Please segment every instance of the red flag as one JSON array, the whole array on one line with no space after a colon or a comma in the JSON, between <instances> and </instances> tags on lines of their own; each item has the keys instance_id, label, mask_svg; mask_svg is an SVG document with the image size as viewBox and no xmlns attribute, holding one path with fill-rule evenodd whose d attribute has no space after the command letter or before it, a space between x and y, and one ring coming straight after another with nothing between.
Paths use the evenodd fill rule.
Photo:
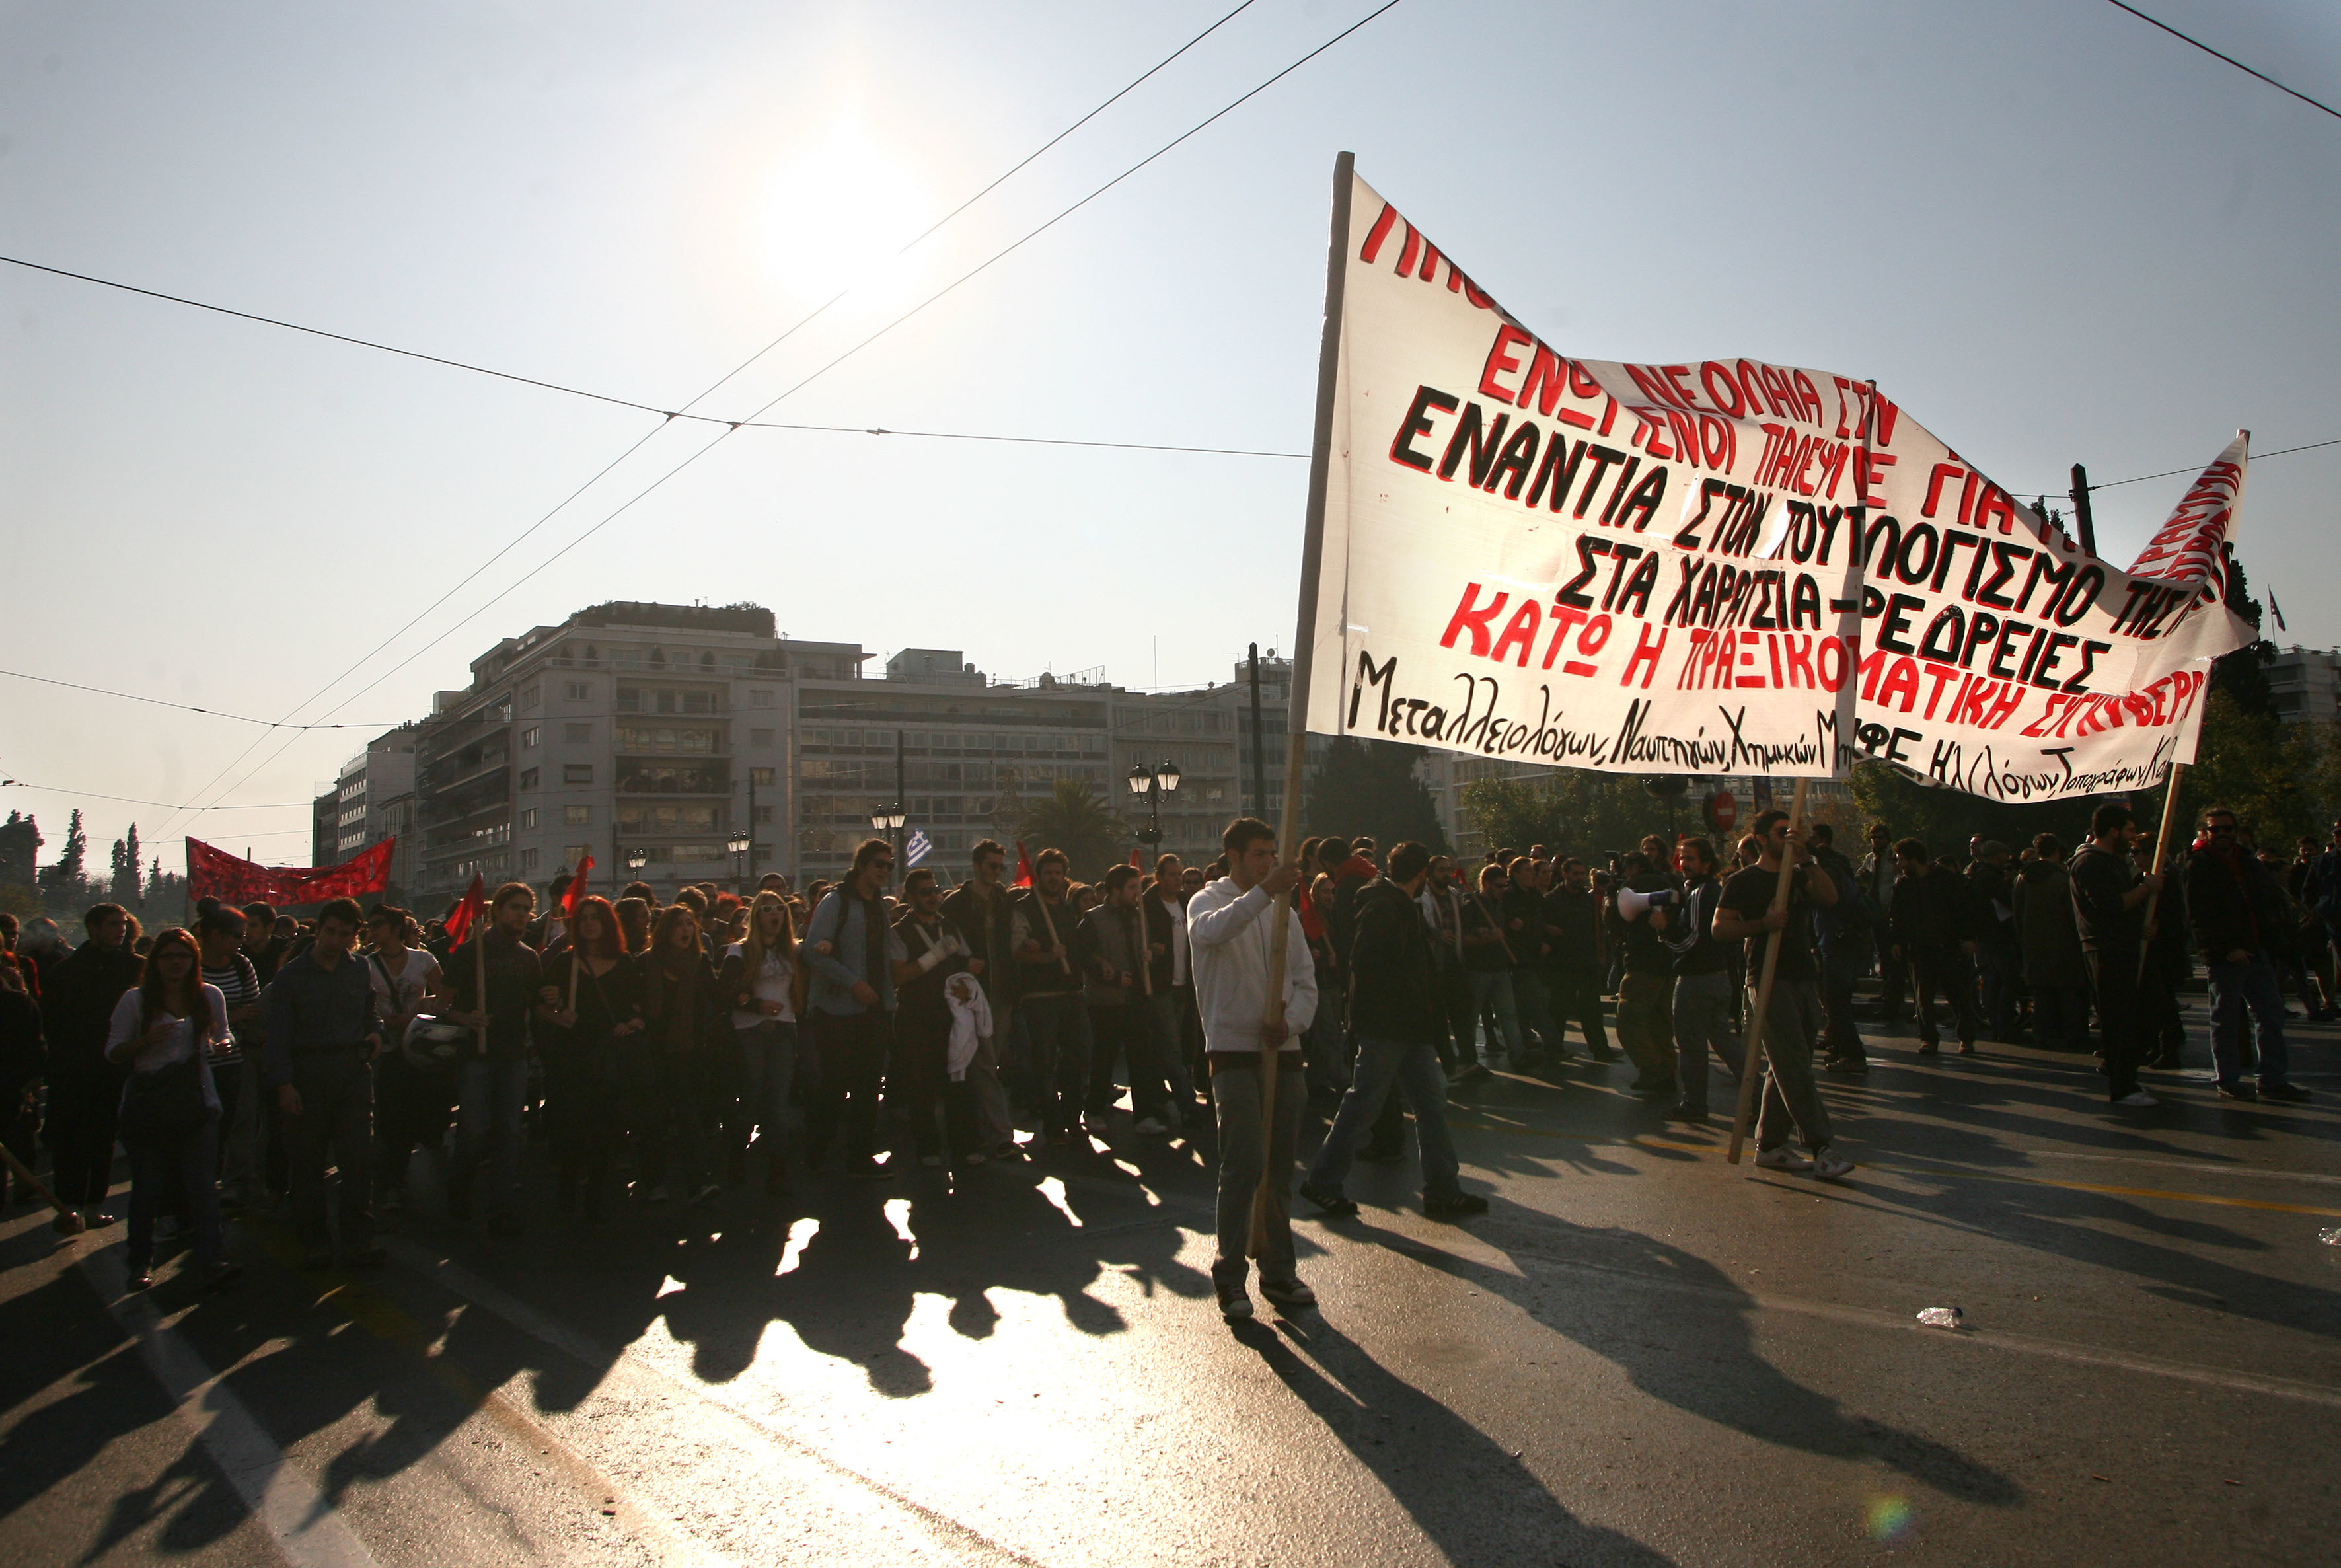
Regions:
<instances>
[{"instance_id":1,"label":"red flag","mask_svg":"<svg viewBox=\"0 0 2341 1568\"><path fill-rule=\"evenodd\" d=\"M342 864L322 867L265 867L189 837L185 842L191 898L212 896L234 904L261 900L279 906L319 904L341 897L355 897L382 891L387 884L389 866L398 841L384 839Z\"/></svg>"},{"instance_id":2,"label":"red flag","mask_svg":"<svg viewBox=\"0 0 2341 1568\"><path fill-rule=\"evenodd\" d=\"M1326 925L1316 907L1306 878L1295 890L1297 908L1301 919L1305 937L1312 941L1323 938L1327 934Z\"/></svg>"},{"instance_id":3,"label":"red flag","mask_svg":"<svg viewBox=\"0 0 2341 1568\"><path fill-rule=\"evenodd\" d=\"M572 880L564 893L563 906L563 917L565 923L573 924L579 905L586 893L588 874L594 864L593 859L589 854L582 857L573 873Z\"/></svg>"},{"instance_id":4,"label":"red flag","mask_svg":"<svg viewBox=\"0 0 2341 1568\"><path fill-rule=\"evenodd\" d=\"M452 943L460 944L484 907L485 893L483 877L476 874L464 896L448 916L444 924Z\"/></svg>"},{"instance_id":5,"label":"red flag","mask_svg":"<svg viewBox=\"0 0 2341 1568\"><path fill-rule=\"evenodd\" d=\"M1134 848L1130 853L1128 864L1134 870L1141 870L1140 852Z\"/></svg>"},{"instance_id":6,"label":"red flag","mask_svg":"<svg viewBox=\"0 0 2341 1568\"><path fill-rule=\"evenodd\" d=\"M1011 885L1021 888L1029 888L1033 885L1034 878L1033 867L1022 841L1017 841L1018 860L1017 874Z\"/></svg>"}]
</instances>

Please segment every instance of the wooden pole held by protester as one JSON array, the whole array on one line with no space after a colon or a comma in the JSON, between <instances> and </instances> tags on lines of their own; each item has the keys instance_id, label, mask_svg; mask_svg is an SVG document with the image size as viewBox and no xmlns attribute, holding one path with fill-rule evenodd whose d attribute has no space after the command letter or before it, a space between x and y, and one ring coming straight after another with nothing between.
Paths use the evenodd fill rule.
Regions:
<instances>
[{"instance_id":1,"label":"wooden pole held by protester","mask_svg":"<svg viewBox=\"0 0 2341 1568\"><path fill-rule=\"evenodd\" d=\"M1310 688L1340 350L1344 286L1350 236L1354 155L1345 150L1337 155L1333 181L1326 291L1297 617L1287 713L1287 767L1279 831L1279 864L1297 866ZM1276 898L1271 911L1263 1038L1259 1068L1264 1157L1262 1177L1256 1190L1248 1253L1260 1256L1271 1213L1281 1213L1290 1198L1290 1171L1275 1168L1275 1104L1280 1067L1278 1036L1286 1024L1284 994L1294 889Z\"/></svg>"},{"instance_id":2,"label":"wooden pole held by protester","mask_svg":"<svg viewBox=\"0 0 2341 1568\"><path fill-rule=\"evenodd\" d=\"M53 1227L60 1233L75 1234L85 1231L86 1223L80 1213L64 1204L48 1187L40 1182L31 1169L4 1144L0 1144L0 1155L20 1183L35 1191L57 1214Z\"/></svg>"},{"instance_id":3,"label":"wooden pole held by protester","mask_svg":"<svg viewBox=\"0 0 2341 1568\"><path fill-rule=\"evenodd\" d=\"M2163 874L2169 852L2170 838L2186 764L2172 764L2168 773L2151 871L2157 876ZM2141 943L2137 980L2143 984L2160 891L2158 885L2148 894L2142 929L2148 934Z\"/></svg>"},{"instance_id":4,"label":"wooden pole held by protester","mask_svg":"<svg viewBox=\"0 0 2341 1568\"><path fill-rule=\"evenodd\" d=\"M1736 1110L1727 1159L1729 1164L1739 1164L1762 1064L1765 1020L1776 978L1779 955L1787 933L1785 929L1768 934L1759 980L1747 1027ZM1802 832L1808 781L1800 777L1796 781L1789 816L1790 843L1783 849L1771 911L1785 912L1789 908L1792 882L1797 871L1796 835Z\"/></svg>"}]
</instances>

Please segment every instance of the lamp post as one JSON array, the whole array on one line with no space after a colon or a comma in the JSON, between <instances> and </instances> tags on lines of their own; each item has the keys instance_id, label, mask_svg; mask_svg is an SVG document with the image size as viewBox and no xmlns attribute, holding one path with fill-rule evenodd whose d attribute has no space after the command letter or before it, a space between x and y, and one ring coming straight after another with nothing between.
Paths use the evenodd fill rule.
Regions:
<instances>
[{"instance_id":1,"label":"lamp post","mask_svg":"<svg viewBox=\"0 0 2341 1568\"><path fill-rule=\"evenodd\" d=\"M1150 811L1150 826L1139 831L1137 838L1151 850L1158 849L1162 838L1160 824L1160 809L1162 795L1177 790L1182 774L1175 763L1166 760L1151 770L1143 764L1134 764L1127 777L1128 785L1132 794L1145 796Z\"/></svg>"},{"instance_id":2,"label":"lamp post","mask_svg":"<svg viewBox=\"0 0 2341 1568\"><path fill-rule=\"evenodd\" d=\"M625 854L625 864L634 879L639 880L642 873L648 864L647 853L640 847L628 850Z\"/></svg>"},{"instance_id":3,"label":"lamp post","mask_svg":"<svg viewBox=\"0 0 2341 1568\"><path fill-rule=\"evenodd\" d=\"M893 804L880 808L872 814L870 820L873 828L886 834L890 843L893 845L898 864L902 852L900 833L906 820L903 805L899 801Z\"/></svg>"},{"instance_id":4,"label":"lamp post","mask_svg":"<svg viewBox=\"0 0 2341 1568\"><path fill-rule=\"evenodd\" d=\"M733 858L735 879L735 891L744 894L745 859L750 844L749 834L743 829L733 830L730 836L727 846Z\"/></svg>"}]
</instances>

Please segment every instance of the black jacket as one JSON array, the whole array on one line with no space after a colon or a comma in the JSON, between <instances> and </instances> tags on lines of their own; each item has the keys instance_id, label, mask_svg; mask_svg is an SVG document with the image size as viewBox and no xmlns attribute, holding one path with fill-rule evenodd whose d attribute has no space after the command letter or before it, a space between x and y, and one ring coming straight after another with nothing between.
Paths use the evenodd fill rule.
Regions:
<instances>
[{"instance_id":1,"label":"black jacket","mask_svg":"<svg viewBox=\"0 0 2341 1568\"><path fill-rule=\"evenodd\" d=\"M1898 876L1889 914L1889 928L1893 944L1908 952L1938 952L1979 936L1974 893L1959 873L1940 863L1932 864L1917 877Z\"/></svg>"},{"instance_id":2,"label":"black jacket","mask_svg":"<svg viewBox=\"0 0 2341 1568\"><path fill-rule=\"evenodd\" d=\"M994 898L985 900L971 879L945 897L941 907L941 916L960 935L973 957L985 964L979 979L994 1011L1002 1010L1014 1002L1017 964L1013 957L1012 922L1012 891L1002 884Z\"/></svg>"},{"instance_id":3,"label":"black jacket","mask_svg":"<svg viewBox=\"0 0 2341 1568\"><path fill-rule=\"evenodd\" d=\"M44 976L42 1015L49 1049L49 1068L53 1076L68 1073L108 1070L104 1051L114 1009L125 993L137 984L144 962L127 944L110 949L93 940L74 950Z\"/></svg>"},{"instance_id":4,"label":"black jacket","mask_svg":"<svg viewBox=\"0 0 2341 1568\"><path fill-rule=\"evenodd\" d=\"M2189 859L2184 880L2190 935L2207 962L2224 962L2234 949L2269 954L2281 952L2293 938L2292 921L2281 890L2271 873L2255 856L2213 844L2198 847Z\"/></svg>"},{"instance_id":5,"label":"black jacket","mask_svg":"<svg viewBox=\"0 0 2341 1568\"><path fill-rule=\"evenodd\" d=\"M1430 934L1419 905L1401 888L1384 878L1360 888L1353 907L1354 934L1350 954L1350 1024L1357 1034L1415 1044L1435 1041L1437 1029L1436 970Z\"/></svg>"},{"instance_id":6,"label":"black jacket","mask_svg":"<svg viewBox=\"0 0 2341 1568\"><path fill-rule=\"evenodd\" d=\"M2143 903L2124 910L2123 899L2142 880L2129 854L2106 849L2093 842L2086 843L2067 863L2079 934L2085 950L2092 952L2125 951L2135 953L2142 942L2145 920Z\"/></svg>"},{"instance_id":7,"label":"black jacket","mask_svg":"<svg viewBox=\"0 0 2341 1568\"><path fill-rule=\"evenodd\" d=\"M2014 892L2009 877L2004 868L1978 859L1964 874L1974 904L1975 939L2008 947L2017 943L2012 914ZM2000 905L2009 906L2010 918L2003 921L1997 910Z\"/></svg>"},{"instance_id":8,"label":"black jacket","mask_svg":"<svg viewBox=\"0 0 2341 1568\"><path fill-rule=\"evenodd\" d=\"M1554 970L1572 974L1589 974L1599 970L1599 912L1596 895L1590 889L1574 890L1564 886L1555 889L1544 896L1551 952L1549 962Z\"/></svg>"}]
</instances>

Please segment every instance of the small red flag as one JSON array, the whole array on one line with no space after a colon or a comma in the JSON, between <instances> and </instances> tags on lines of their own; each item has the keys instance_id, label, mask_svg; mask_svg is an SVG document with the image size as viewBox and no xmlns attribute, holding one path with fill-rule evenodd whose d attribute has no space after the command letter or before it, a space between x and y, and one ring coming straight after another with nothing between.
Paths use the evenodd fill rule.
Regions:
<instances>
[{"instance_id":1,"label":"small red flag","mask_svg":"<svg viewBox=\"0 0 2341 1568\"><path fill-rule=\"evenodd\" d=\"M452 943L460 945L484 907L485 893L483 877L476 874L464 896L448 916L444 924Z\"/></svg>"},{"instance_id":2,"label":"small red flag","mask_svg":"<svg viewBox=\"0 0 2341 1568\"><path fill-rule=\"evenodd\" d=\"M563 894L563 915L564 922L573 924L580 904L586 894L588 874L594 864L593 859L589 854L582 857L573 873L572 880Z\"/></svg>"},{"instance_id":3,"label":"small red flag","mask_svg":"<svg viewBox=\"0 0 2341 1568\"><path fill-rule=\"evenodd\" d=\"M1140 852L1134 848L1130 853L1128 864L1134 870L1141 870Z\"/></svg>"},{"instance_id":4,"label":"small red flag","mask_svg":"<svg viewBox=\"0 0 2341 1568\"><path fill-rule=\"evenodd\" d=\"M1033 885L1034 878L1033 867L1022 841L1017 841L1018 860L1017 874L1011 885L1021 888L1029 888Z\"/></svg>"}]
</instances>

